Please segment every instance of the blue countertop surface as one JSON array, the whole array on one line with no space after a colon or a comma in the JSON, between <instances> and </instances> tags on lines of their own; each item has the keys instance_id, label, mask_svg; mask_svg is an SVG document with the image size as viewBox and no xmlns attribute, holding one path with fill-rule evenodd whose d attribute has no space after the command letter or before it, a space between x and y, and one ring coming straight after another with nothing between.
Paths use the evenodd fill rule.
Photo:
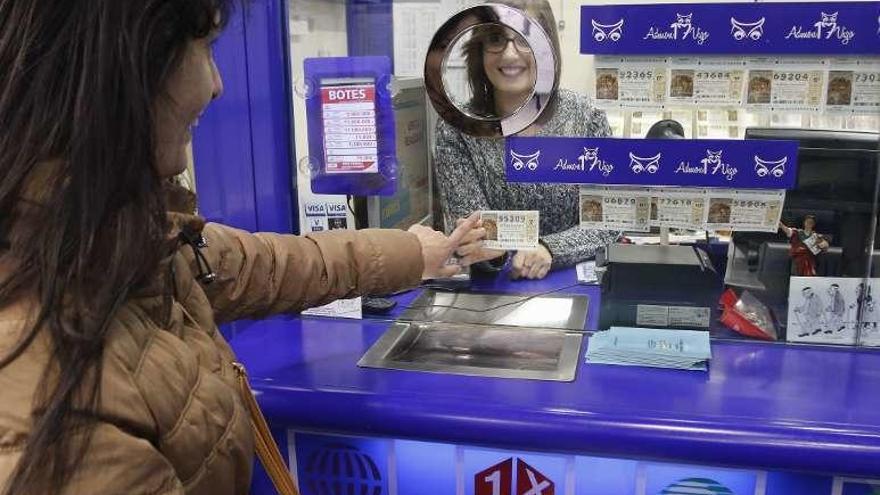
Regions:
<instances>
[{"instance_id":1,"label":"blue countertop surface","mask_svg":"<svg viewBox=\"0 0 880 495\"><path fill-rule=\"evenodd\" d=\"M870 477L880 475L880 353L868 350L715 340L709 373L584 364L585 338L575 381L567 383L475 377L360 368L355 364L390 324L387 320L346 320L292 317L253 327L231 338L233 348L246 367L267 417L276 426L371 436L383 436L554 452L565 452L605 456ZM510 282L503 278L477 283L475 290L506 292L543 292L575 283L574 273L566 270L539 282ZM597 287L579 287L564 291L586 293L598 299ZM592 305L587 327L595 329L596 307ZM401 296L402 305L416 297L411 293Z\"/></svg>"}]
</instances>

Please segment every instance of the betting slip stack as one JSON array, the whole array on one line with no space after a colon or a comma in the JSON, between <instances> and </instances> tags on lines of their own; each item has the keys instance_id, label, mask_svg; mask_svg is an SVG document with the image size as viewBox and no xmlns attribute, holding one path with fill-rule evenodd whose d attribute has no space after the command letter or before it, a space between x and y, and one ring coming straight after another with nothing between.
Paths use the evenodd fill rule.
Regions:
<instances>
[{"instance_id":1,"label":"betting slip stack","mask_svg":"<svg viewBox=\"0 0 880 495\"><path fill-rule=\"evenodd\" d=\"M688 370L706 371L711 357L709 334L705 331L671 330L619 327L613 327L606 331L597 333L590 338L586 359L588 363L599 364L609 364L629 366L641 366Z\"/></svg>"}]
</instances>

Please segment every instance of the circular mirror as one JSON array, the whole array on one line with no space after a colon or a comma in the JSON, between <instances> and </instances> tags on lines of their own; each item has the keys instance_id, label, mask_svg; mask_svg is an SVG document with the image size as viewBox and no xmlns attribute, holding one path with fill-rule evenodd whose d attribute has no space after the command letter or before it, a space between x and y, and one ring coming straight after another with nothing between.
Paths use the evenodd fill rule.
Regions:
<instances>
[{"instance_id":1,"label":"circular mirror","mask_svg":"<svg viewBox=\"0 0 880 495\"><path fill-rule=\"evenodd\" d=\"M482 24L468 29L462 33L447 50L442 69L442 82L447 98L460 111L475 119L488 120L498 120L514 115L533 95L536 79L536 65L533 51L527 41L513 30L497 24Z\"/></svg>"},{"instance_id":2,"label":"circular mirror","mask_svg":"<svg viewBox=\"0 0 880 495\"><path fill-rule=\"evenodd\" d=\"M559 56L549 37L539 24L520 10L500 4L486 4L464 10L451 18L440 28L433 38L426 58L425 79L429 97L438 113L449 124L468 134L478 136L506 136L518 133L536 121L548 106L558 84Z\"/></svg>"}]
</instances>

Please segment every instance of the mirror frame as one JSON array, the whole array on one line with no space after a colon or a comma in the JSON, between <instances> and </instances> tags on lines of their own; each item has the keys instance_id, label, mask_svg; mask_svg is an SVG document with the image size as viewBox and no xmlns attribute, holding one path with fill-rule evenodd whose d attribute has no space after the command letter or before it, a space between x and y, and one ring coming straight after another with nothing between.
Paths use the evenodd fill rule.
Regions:
<instances>
[{"instance_id":1,"label":"mirror frame","mask_svg":"<svg viewBox=\"0 0 880 495\"><path fill-rule=\"evenodd\" d=\"M424 74L427 93L436 111L446 122L465 133L476 137L499 137L517 134L532 125L548 107L557 90L559 81L560 57L546 32L539 23L520 10L503 4L483 4L466 9L453 16L440 27L433 37L426 57ZM536 66L535 87L529 99L512 115L496 118L477 117L467 114L456 106L449 97L443 82L443 69L448 56L448 51L466 31L485 24L494 24L509 28L524 38L531 46Z\"/></svg>"}]
</instances>

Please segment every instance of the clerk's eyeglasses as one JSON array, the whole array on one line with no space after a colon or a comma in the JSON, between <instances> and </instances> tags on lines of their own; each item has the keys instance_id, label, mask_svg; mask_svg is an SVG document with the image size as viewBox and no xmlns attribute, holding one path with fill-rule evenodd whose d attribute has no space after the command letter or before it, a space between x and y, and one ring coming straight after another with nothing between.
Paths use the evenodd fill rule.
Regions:
<instances>
[{"instance_id":1,"label":"clerk's eyeglasses","mask_svg":"<svg viewBox=\"0 0 880 495\"><path fill-rule=\"evenodd\" d=\"M483 48L485 52L496 54L501 53L507 48L508 43L513 42L516 49L521 53L532 53L531 47L523 37L517 34L510 36L503 32L494 32L486 35L482 43Z\"/></svg>"}]
</instances>

